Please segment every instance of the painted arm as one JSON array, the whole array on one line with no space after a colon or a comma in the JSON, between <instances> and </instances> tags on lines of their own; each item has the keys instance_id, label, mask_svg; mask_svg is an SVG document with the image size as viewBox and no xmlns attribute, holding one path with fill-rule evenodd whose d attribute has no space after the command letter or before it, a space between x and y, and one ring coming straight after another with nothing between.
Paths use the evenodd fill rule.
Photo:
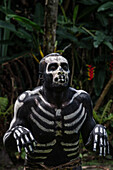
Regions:
<instances>
[{"instance_id":1,"label":"painted arm","mask_svg":"<svg viewBox=\"0 0 113 170\"><path fill-rule=\"evenodd\" d=\"M86 109L87 115L87 117L82 127L81 133L82 133L83 140L86 148L91 150L94 151L98 151L100 156L107 156L105 155L109 154L109 144L106 130L104 126L99 124L96 124L93 118L93 111L92 102L89 95L87 93L85 94L81 94L81 96L83 100L84 105Z\"/></svg>"},{"instance_id":2,"label":"painted arm","mask_svg":"<svg viewBox=\"0 0 113 170\"><path fill-rule=\"evenodd\" d=\"M26 154L27 152L31 152L33 151L33 147L35 147L36 143L34 138L28 127L27 119L29 111L27 105L24 101L25 101L25 97L26 97L24 93L24 95L22 94L17 100L14 107L14 116L11 123L9 128L7 132L5 134L3 138L3 142L5 146L7 151L9 152L11 151L15 152L16 151L21 152L22 147L24 147ZM23 97L21 96L23 95L24 97L22 100L20 100L18 99Z\"/></svg>"}]
</instances>

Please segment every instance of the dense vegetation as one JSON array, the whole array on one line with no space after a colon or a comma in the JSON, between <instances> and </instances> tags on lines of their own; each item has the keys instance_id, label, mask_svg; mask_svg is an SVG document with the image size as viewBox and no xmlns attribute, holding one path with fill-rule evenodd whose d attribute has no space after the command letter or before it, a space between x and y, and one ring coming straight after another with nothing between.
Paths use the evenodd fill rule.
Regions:
<instances>
[{"instance_id":1,"label":"dense vegetation","mask_svg":"<svg viewBox=\"0 0 113 170\"><path fill-rule=\"evenodd\" d=\"M56 37L56 41L54 45L54 52L61 52L69 61L72 75L71 80L71 85L77 89L84 89L90 94L94 104L94 117L98 123L100 123L106 126L108 131L110 144L113 145L113 93L112 95L113 87L113 28L113 2L106 0L68 0L59 0L57 22ZM27 89L31 89L37 86L38 78L38 64L41 58L45 55L43 39L44 35L44 24L45 0L36 0L30 1L24 0L18 1L5 0L0 3L0 67L0 130L0 143L2 147L2 138L4 133L8 127L13 115L13 104L18 95ZM111 153L113 154L112 148L111 146Z\"/></svg>"}]
</instances>

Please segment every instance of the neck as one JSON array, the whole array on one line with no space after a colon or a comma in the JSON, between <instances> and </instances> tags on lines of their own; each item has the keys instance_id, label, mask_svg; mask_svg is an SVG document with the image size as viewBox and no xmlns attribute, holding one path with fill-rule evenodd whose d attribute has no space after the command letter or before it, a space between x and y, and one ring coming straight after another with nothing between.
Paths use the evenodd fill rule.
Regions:
<instances>
[{"instance_id":1,"label":"neck","mask_svg":"<svg viewBox=\"0 0 113 170\"><path fill-rule=\"evenodd\" d=\"M59 108L63 105L61 104L64 103L68 98L68 94L69 88L68 87L60 89L61 88L49 88L43 87L43 94L45 99L50 103L54 105Z\"/></svg>"}]
</instances>

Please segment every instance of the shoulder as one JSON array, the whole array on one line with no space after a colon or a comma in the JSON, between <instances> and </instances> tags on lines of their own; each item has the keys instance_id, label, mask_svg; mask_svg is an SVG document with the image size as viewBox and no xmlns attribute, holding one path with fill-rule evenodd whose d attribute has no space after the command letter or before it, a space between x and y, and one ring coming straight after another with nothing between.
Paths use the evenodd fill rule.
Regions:
<instances>
[{"instance_id":1,"label":"shoulder","mask_svg":"<svg viewBox=\"0 0 113 170\"><path fill-rule=\"evenodd\" d=\"M81 102L83 104L83 108L84 106L89 116L92 115L93 105L90 95L85 91L83 90L77 90L72 88L71 90L74 92L72 99L72 101L75 100L73 101L78 101L80 105Z\"/></svg>"},{"instance_id":2,"label":"shoulder","mask_svg":"<svg viewBox=\"0 0 113 170\"><path fill-rule=\"evenodd\" d=\"M25 107L25 103L26 103L33 100L33 99L37 94L38 96L38 93L41 89L43 87L39 86L41 87L38 87L32 90L28 90L24 92L20 95L18 97L15 103L14 108L14 112L15 114L18 110L20 108L24 105Z\"/></svg>"},{"instance_id":3,"label":"shoulder","mask_svg":"<svg viewBox=\"0 0 113 170\"><path fill-rule=\"evenodd\" d=\"M79 101L85 104L85 105L93 103L91 101L90 95L85 91L83 90L77 90L73 88L70 88L70 89L72 93L72 97L73 101L74 99Z\"/></svg>"},{"instance_id":4,"label":"shoulder","mask_svg":"<svg viewBox=\"0 0 113 170\"><path fill-rule=\"evenodd\" d=\"M73 94L73 96L84 98L88 98L89 96L89 95L86 91L82 90L77 90L71 87L70 86L70 90Z\"/></svg>"}]
</instances>

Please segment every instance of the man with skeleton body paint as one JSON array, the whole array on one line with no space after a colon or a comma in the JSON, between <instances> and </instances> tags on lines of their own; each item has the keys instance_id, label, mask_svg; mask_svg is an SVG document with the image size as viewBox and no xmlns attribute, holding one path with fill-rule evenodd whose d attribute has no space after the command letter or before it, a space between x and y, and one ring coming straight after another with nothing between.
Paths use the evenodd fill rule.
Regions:
<instances>
[{"instance_id":1,"label":"man with skeleton body paint","mask_svg":"<svg viewBox=\"0 0 113 170\"><path fill-rule=\"evenodd\" d=\"M41 75L40 77L43 81L43 85L31 91L27 91L20 95L16 101L14 109L14 116L12 121L8 130L5 134L3 139L5 146L8 151L16 151L21 152L22 147L24 148L26 153L25 162L25 169L50 169L54 170L58 168L60 169L71 168L75 170L82 169L80 165L79 152L79 136L81 132L83 140L85 147L93 151L98 151L100 156L104 156L109 153L109 144L107 138L107 134L104 126L96 124L92 116L92 103L88 93L82 90L77 90L73 88L69 87L70 72L68 62L65 58L57 53L53 53L44 57L41 61L39 65L39 71Z\"/></svg>"}]
</instances>

